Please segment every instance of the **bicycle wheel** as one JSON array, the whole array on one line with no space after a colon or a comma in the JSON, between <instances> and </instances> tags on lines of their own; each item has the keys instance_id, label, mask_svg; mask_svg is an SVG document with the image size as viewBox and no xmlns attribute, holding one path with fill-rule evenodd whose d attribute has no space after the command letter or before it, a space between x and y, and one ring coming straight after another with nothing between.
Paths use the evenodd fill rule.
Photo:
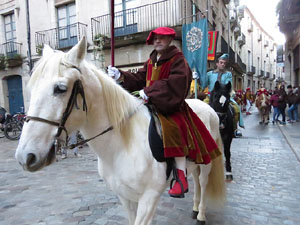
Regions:
<instances>
[{"instance_id":1,"label":"bicycle wheel","mask_svg":"<svg viewBox=\"0 0 300 225\"><path fill-rule=\"evenodd\" d=\"M6 137L7 138L11 140L18 140L20 137L22 130L22 125L17 122L11 122L7 124L6 125L4 131L4 133Z\"/></svg>"}]
</instances>

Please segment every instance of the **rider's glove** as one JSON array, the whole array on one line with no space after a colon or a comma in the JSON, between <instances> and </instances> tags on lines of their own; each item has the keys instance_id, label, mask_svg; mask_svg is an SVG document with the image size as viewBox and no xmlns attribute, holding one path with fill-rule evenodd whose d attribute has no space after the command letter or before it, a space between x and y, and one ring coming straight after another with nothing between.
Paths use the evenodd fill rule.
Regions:
<instances>
[{"instance_id":1,"label":"rider's glove","mask_svg":"<svg viewBox=\"0 0 300 225\"><path fill-rule=\"evenodd\" d=\"M145 93L143 89L139 91L139 94L142 99L146 102L148 101L148 97Z\"/></svg>"},{"instance_id":2,"label":"rider's glove","mask_svg":"<svg viewBox=\"0 0 300 225\"><path fill-rule=\"evenodd\" d=\"M192 73L193 79L199 79L199 76L197 72L194 72Z\"/></svg>"},{"instance_id":3,"label":"rider's glove","mask_svg":"<svg viewBox=\"0 0 300 225\"><path fill-rule=\"evenodd\" d=\"M116 81L120 78L120 74L121 75L119 70L115 67L112 67L110 64L108 67L108 75Z\"/></svg>"}]
</instances>

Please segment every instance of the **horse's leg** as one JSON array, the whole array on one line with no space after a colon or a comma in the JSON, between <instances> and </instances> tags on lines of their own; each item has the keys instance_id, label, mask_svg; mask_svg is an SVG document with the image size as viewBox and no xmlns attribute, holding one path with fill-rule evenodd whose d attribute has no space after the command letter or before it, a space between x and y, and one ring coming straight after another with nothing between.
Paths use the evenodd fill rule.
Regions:
<instances>
[{"instance_id":1,"label":"horse's leg","mask_svg":"<svg viewBox=\"0 0 300 225\"><path fill-rule=\"evenodd\" d=\"M200 169L198 165L197 167L192 173L193 178L194 182L194 200L193 198L194 203L192 217L194 219L196 219L199 211L198 206L199 208L201 191L199 180L200 174Z\"/></svg>"},{"instance_id":2,"label":"horse's leg","mask_svg":"<svg viewBox=\"0 0 300 225\"><path fill-rule=\"evenodd\" d=\"M139 200L138 204L136 220L134 224L135 225L149 225L151 222L153 217L161 194L159 191L152 189L153 190L148 190L143 194Z\"/></svg>"},{"instance_id":3,"label":"horse's leg","mask_svg":"<svg viewBox=\"0 0 300 225\"><path fill-rule=\"evenodd\" d=\"M205 203L206 198L205 197L206 189L208 181L208 176L211 170L212 165L211 163L206 165L201 164L200 167L200 172L199 181L201 189L201 193L200 202L199 207L198 205L199 212L197 216L197 224L202 225L204 225L206 220L205 214L206 210L206 201Z\"/></svg>"},{"instance_id":4,"label":"horse's leg","mask_svg":"<svg viewBox=\"0 0 300 225\"><path fill-rule=\"evenodd\" d=\"M129 225L134 225L136 218L138 203L136 202L131 201L127 199L123 198L119 196L119 198L122 204L125 208L127 212L128 215Z\"/></svg>"},{"instance_id":5,"label":"horse's leg","mask_svg":"<svg viewBox=\"0 0 300 225\"><path fill-rule=\"evenodd\" d=\"M226 180L232 180L233 178L232 174L231 161L231 155L230 148L232 140L232 138L228 138L225 140L223 140L224 148L225 161L226 175Z\"/></svg>"}]
</instances>

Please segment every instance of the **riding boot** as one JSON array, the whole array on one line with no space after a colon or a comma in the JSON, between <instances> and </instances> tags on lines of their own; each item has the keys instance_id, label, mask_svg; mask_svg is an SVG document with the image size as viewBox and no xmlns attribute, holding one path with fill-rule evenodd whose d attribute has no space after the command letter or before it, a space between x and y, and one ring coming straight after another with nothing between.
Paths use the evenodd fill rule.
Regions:
<instances>
[{"instance_id":1,"label":"riding boot","mask_svg":"<svg viewBox=\"0 0 300 225\"><path fill-rule=\"evenodd\" d=\"M188 182L186 177L184 173L185 172L179 169L176 169L173 180L171 182L171 187L172 187L168 192L171 197L180 198L184 198L184 193L187 193L188 191ZM173 187L172 186L173 181L176 181Z\"/></svg>"}]
</instances>

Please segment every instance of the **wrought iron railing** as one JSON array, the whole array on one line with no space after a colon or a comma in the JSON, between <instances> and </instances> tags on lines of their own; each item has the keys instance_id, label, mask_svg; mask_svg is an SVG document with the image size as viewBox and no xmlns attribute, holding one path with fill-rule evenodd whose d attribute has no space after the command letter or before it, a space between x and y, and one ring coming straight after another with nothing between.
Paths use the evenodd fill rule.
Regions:
<instances>
[{"instance_id":1,"label":"wrought iron railing","mask_svg":"<svg viewBox=\"0 0 300 225\"><path fill-rule=\"evenodd\" d=\"M256 72L256 67L255 66L251 66L251 71L254 75Z\"/></svg>"},{"instance_id":2,"label":"wrought iron railing","mask_svg":"<svg viewBox=\"0 0 300 225\"><path fill-rule=\"evenodd\" d=\"M72 47L78 43L82 36L86 36L86 29L87 25L79 22L66 26L42 31L39 31L35 33L35 37L37 52L39 52L43 47L45 43L54 49L64 49Z\"/></svg>"},{"instance_id":3,"label":"wrought iron railing","mask_svg":"<svg viewBox=\"0 0 300 225\"><path fill-rule=\"evenodd\" d=\"M150 4L149 4L115 13L115 36L122 36L130 34L148 31L158 27L164 26L168 26L173 27L179 25L181 25L183 21L181 20L182 14L180 4L178 0L166 0ZM103 36L110 37L110 14L106 14L98 17L91 18L92 35L93 39L99 35Z\"/></svg>"},{"instance_id":4,"label":"wrought iron railing","mask_svg":"<svg viewBox=\"0 0 300 225\"><path fill-rule=\"evenodd\" d=\"M236 60L237 64L243 72L246 72L246 64L243 63L241 58L238 53L237 55L236 53Z\"/></svg>"},{"instance_id":5,"label":"wrought iron railing","mask_svg":"<svg viewBox=\"0 0 300 225\"><path fill-rule=\"evenodd\" d=\"M259 77L263 77L265 73L265 71L261 70L260 69L260 74L259 72L257 76Z\"/></svg>"},{"instance_id":6,"label":"wrought iron railing","mask_svg":"<svg viewBox=\"0 0 300 225\"><path fill-rule=\"evenodd\" d=\"M13 41L9 41L9 42L4 43L0 45L0 55L7 58L12 58L16 56L21 54L21 43L18 43Z\"/></svg>"}]
</instances>

